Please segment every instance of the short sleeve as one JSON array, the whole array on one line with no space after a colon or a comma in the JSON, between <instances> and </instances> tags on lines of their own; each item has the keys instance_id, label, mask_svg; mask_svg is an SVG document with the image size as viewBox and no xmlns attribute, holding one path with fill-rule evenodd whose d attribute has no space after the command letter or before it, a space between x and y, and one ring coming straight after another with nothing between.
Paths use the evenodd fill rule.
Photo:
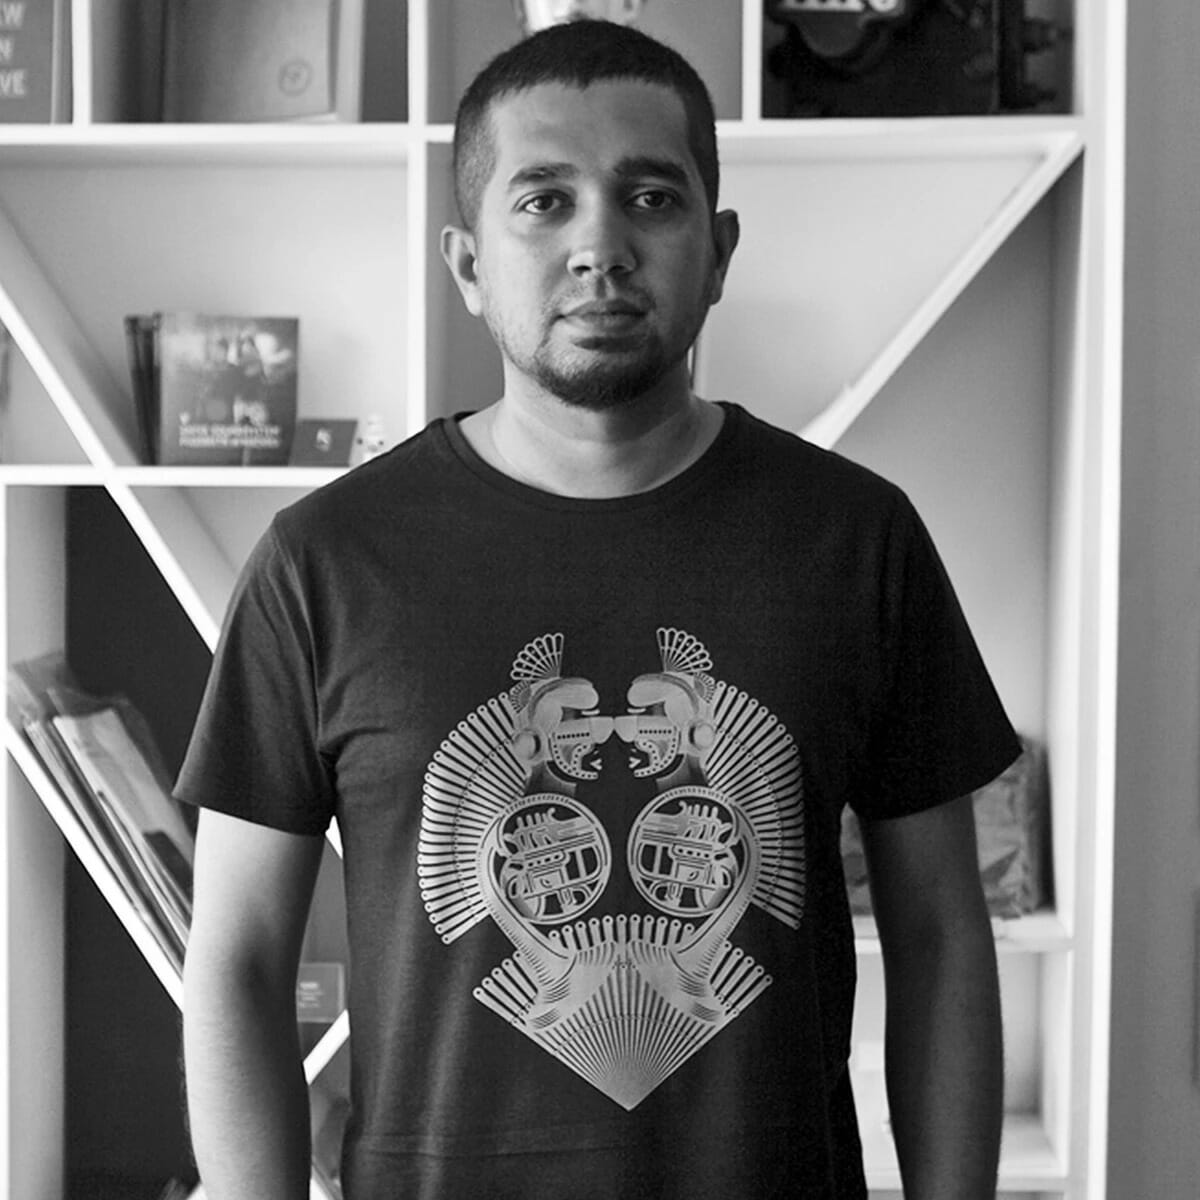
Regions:
<instances>
[{"instance_id":1,"label":"short sleeve","mask_svg":"<svg viewBox=\"0 0 1200 1200\"><path fill-rule=\"evenodd\" d=\"M296 572L273 525L256 546L238 580L224 624L193 734L175 789L178 800L292 833L321 834L327 826L335 809L331 772L319 751L317 692L313 667L312 642L306 608Z\"/></svg>"},{"instance_id":2,"label":"short sleeve","mask_svg":"<svg viewBox=\"0 0 1200 1200\"><path fill-rule=\"evenodd\" d=\"M963 796L996 778L1019 754L1021 748L994 687L941 560L923 523L907 500L900 499L886 545L881 620L884 685L873 734L870 781L852 805L862 818L882 819L914 813Z\"/></svg>"}]
</instances>

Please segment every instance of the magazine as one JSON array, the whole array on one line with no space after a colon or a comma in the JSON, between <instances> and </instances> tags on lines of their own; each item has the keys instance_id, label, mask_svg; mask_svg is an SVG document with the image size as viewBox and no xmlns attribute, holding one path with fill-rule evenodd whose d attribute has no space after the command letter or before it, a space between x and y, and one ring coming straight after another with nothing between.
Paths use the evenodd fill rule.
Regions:
<instances>
[{"instance_id":1,"label":"magazine","mask_svg":"<svg viewBox=\"0 0 1200 1200\"><path fill-rule=\"evenodd\" d=\"M181 970L191 915L192 871L194 839L180 806L171 795L166 773L145 720L124 697L93 697L78 686L59 652L13 665L9 673L10 719L18 723L91 844L171 963Z\"/></svg>"}]
</instances>

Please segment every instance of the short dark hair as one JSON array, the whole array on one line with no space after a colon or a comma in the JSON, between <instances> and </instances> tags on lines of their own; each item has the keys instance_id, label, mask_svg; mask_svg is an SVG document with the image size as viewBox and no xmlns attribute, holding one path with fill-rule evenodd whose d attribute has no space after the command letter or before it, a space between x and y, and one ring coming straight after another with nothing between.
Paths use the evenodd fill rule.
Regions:
<instances>
[{"instance_id":1,"label":"short dark hair","mask_svg":"<svg viewBox=\"0 0 1200 1200\"><path fill-rule=\"evenodd\" d=\"M495 168L495 152L489 125L491 104L501 98L548 82L584 88L598 81L628 79L663 85L678 94L685 108L688 140L712 212L716 212L719 178L714 109L709 91L693 67L676 51L637 30L608 21L582 20L552 26L520 41L491 60L475 78L458 104L453 151L455 197L462 220L470 230L476 226L482 193Z\"/></svg>"}]
</instances>

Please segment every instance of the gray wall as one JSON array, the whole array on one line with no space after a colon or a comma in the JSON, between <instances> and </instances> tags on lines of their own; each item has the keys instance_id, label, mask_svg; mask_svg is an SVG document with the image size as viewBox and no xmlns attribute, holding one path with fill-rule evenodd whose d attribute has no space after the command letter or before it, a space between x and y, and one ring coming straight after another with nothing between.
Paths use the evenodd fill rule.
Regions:
<instances>
[{"instance_id":1,"label":"gray wall","mask_svg":"<svg viewBox=\"0 0 1200 1200\"><path fill-rule=\"evenodd\" d=\"M1196 68L1200 36L1200 7L1191 0L1130 2L1122 596L1109 1171L1109 1200L1194 1200L1200 1192L1200 1085L1194 1082L1198 1005L1196 906L1200 888L1200 78Z\"/></svg>"}]
</instances>

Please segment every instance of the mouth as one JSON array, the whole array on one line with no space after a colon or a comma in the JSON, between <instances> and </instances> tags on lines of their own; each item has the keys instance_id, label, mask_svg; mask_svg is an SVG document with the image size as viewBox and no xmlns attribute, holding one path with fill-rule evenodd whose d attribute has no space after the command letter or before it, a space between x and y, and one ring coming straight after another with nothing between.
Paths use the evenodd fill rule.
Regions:
<instances>
[{"instance_id":1,"label":"mouth","mask_svg":"<svg viewBox=\"0 0 1200 1200\"><path fill-rule=\"evenodd\" d=\"M614 299L599 301L590 301L576 305L563 311L561 317L568 325L592 335L619 335L632 332L646 315L646 310L630 301Z\"/></svg>"},{"instance_id":2,"label":"mouth","mask_svg":"<svg viewBox=\"0 0 1200 1200\"><path fill-rule=\"evenodd\" d=\"M566 310L563 315L568 318L580 318L619 316L641 316L645 310L632 302L623 300L613 299L614 300L591 301L580 304Z\"/></svg>"}]
</instances>

